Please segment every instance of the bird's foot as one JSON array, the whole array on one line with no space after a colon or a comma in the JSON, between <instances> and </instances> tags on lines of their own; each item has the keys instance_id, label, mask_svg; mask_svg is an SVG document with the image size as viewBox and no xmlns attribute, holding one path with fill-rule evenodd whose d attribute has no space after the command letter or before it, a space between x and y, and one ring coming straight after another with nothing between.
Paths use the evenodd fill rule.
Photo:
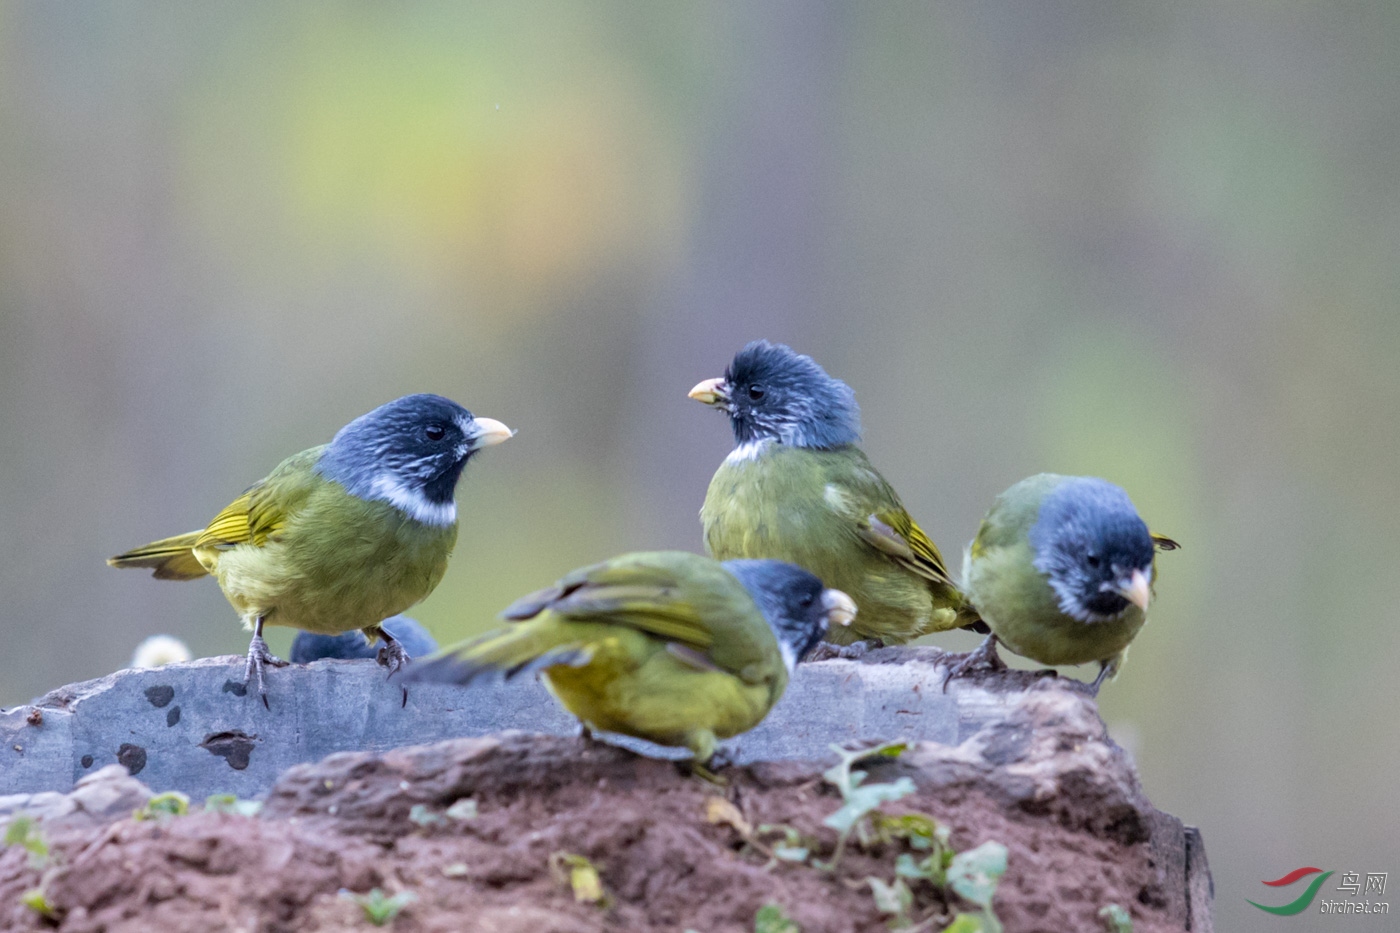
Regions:
<instances>
[{"instance_id":1,"label":"bird's foot","mask_svg":"<svg viewBox=\"0 0 1400 933\"><path fill-rule=\"evenodd\" d=\"M1088 686L1088 692L1091 697L1096 699L1103 683L1112 676L1115 671L1114 666L1107 663L1101 664L1101 670L1091 685Z\"/></svg>"},{"instance_id":2,"label":"bird's foot","mask_svg":"<svg viewBox=\"0 0 1400 933\"><path fill-rule=\"evenodd\" d=\"M590 748L605 744L595 736L592 728L586 723L580 721L579 728L578 737L585 747Z\"/></svg>"},{"instance_id":3,"label":"bird's foot","mask_svg":"<svg viewBox=\"0 0 1400 933\"><path fill-rule=\"evenodd\" d=\"M865 639L846 645L836 645L825 642L820 643L806 656L805 661L812 662L834 659L855 660L861 660L869 651L884 647L883 642L878 639Z\"/></svg>"},{"instance_id":4,"label":"bird's foot","mask_svg":"<svg viewBox=\"0 0 1400 933\"><path fill-rule=\"evenodd\" d=\"M250 642L245 667L244 688L256 679L257 691L266 709L270 709L267 697L264 671L266 666L281 667L288 666L288 662L272 655L261 634L255 634Z\"/></svg>"},{"instance_id":5,"label":"bird's foot","mask_svg":"<svg viewBox=\"0 0 1400 933\"><path fill-rule=\"evenodd\" d=\"M997 639L995 635L989 635L977 648L963 656L957 663L951 665L941 688L946 693L948 684L951 680L963 676L979 665L994 671L1006 670L1007 666L996 650ZM955 653L944 658L945 662L958 657Z\"/></svg>"},{"instance_id":6,"label":"bird's foot","mask_svg":"<svg viewBox=\"0 0 1400 933\"><path fill-rule=\"evenodd\" d=\"M710 766L715 763L713 759L703 764L694 759L676 761L677 767L684 776L697 778L717 787L725 788L729 786L728 779L712 770Z\"/></svg>"},{"instance_id":7,"label":"bird's foot","mask_svg":"<svg viewBox=\"0 0 1400 933\"><path fill-rule=\"evenodd\" d=\"M378 665L388 668L389 673L386 678L391 677L413 659L397 640L386 640L378 650L376 658Z\"/></svg>"}]
</instances>

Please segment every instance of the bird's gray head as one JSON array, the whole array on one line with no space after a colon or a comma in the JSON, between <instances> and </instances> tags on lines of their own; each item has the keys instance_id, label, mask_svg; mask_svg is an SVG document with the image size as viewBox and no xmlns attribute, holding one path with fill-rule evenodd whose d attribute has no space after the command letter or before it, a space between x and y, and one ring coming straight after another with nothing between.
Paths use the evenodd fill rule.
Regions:
<instances>
[{"instance_id":1,"label":"bird's gray head","mask_svg":"<svg viewBox=\"0 0 1400 933\"><path fill-rule=\"evenodd\" d=\"M737 445L772 439L791 446L828 449L859 441L859 409L851 387L827 374L811 357L797 353L787 346L762 340L749 343L734 357L723 378L706 380L691 390L690 397L727 412Z\"/></svg>"},{"instance_id":2,"label":"bird's gray head","mask_svg":"<svg viewBox=\"0 0 1400 933\"><path fill-rule=\"evenodd\" d=\"M856 615L855 603L842 591L825 588L819 578L798 566L781 561L740 559L723 562L722 566L742 583L759 608L777 640L785 663L789 671L820 642L831 624L849 625Z\"/></svg>"},{"instance_id":3,"label":"bird's gray head","mask_svg":"<svg viewBox=\"0 0 1400 933\"><path fill-rule=\"evenodd\" d=\"M1036 569L1045 574L1064 613L1083 622L1105 621L1119 617L1133 604L1145 610L1149 601L1154 552L1151 534L1122 488L1098 478L1074 477L1053 488L1042 501L1037 520L1029 534Z\"/></svg>"},{"instance_id":4,"label":"bird's gray head","mask_svg":"<svg viewBox=\"0 0 1400 933\"><path fill-rule=\"evenodd\" d=\"M428 394L403 396L360 417L340 429L315 466L320 474L343 485L350 493L362 499L386 501L421 522L441 526L456 522L454 491L465 464L477 450L502 442L514 433L494 419L474 417L471 412L445 397Z\"/></svg>"}]
</instances>

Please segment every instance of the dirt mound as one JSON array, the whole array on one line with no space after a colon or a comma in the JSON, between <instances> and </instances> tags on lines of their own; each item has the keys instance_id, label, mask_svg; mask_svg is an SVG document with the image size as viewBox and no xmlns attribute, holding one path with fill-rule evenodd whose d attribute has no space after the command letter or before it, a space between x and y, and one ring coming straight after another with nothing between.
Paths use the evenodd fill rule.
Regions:
<instances>
[{"instance_id":1,"label":"dirt mound","mask_svg":"<svg viewBox=\"0 0 1400 933\"><path fill-rule=\"evenodd\" d=\"M892 882L900 853L920 854L904 838L851 846L834 872L809 864L830 857L838 835L822 821L842 805L842 797L820 774L825 764L783 763L724 769L726 788L681 773L675 765L580 740L507 734L373 754L345 753L287 771L257 817L193 810L189 815L155 820L56 817L40 825L50 852L44 870L17 844L0 852L0 919L7 929L85 931L216 930L285 931L371 929L365 910L347 892L407 892L411 898L389 925L398 931L753 931L759 910L773 903L805 933L889 929L866 878ZM957 852L994 840L1008 847L1007 871L996 889L994 909L1008 932L1108 930L1099 910L1112 903L1130 911L1136 933L1187 929L1176 865L1165 865L1152 839L1156 814L1141 798L1130 770L1096 723L1076 718L1049 692L1021 707L1027 712L954 748L922 742L898 758L869 762L867 785L911 779L913 792L880 808L888 814L927 813L948 827ZM946 889L915 880L907 916L938 931L954 911L977 908ZM754 846L745 841L763 823L792 828L792 843L813 849L805 864L768 858L781 833L771 831ZM20 900L41 882L47 918ZM563 856L580 856L597 869L602 892L592 892L586 863ZM571 865L585 899L577 900L569 882Z\"/></svg>"}]
</instances>

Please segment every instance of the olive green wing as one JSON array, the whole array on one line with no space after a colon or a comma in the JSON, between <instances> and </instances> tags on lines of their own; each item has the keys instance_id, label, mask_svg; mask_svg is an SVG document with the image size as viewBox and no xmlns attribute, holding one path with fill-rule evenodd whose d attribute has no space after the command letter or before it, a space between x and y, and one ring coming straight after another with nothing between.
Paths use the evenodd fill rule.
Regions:
<instances>
[{"instance_id":1,"label":"olive green wing","mask_svg":"<svg viewBox=\"0 0 1400 933\"><path fill-rule=\"evenodd\" d=\"M193 549L225 550L246 542L261 548L282 531L291 517L304 506L318 484L328 482L316 474L313 468L325 447L316 447L293 456L284 461L267 477L251 486L241 495L217 514L193 543Z\"/></svg>"},{"instance_id":2,"label":"olive green wing","mask_svg":"<svg viewBox=\"0 0 1400 933\"><path fill-rule=\"evenodd\" d=\"M691 666L724 670L741 676L755 665L782 664L776 640L755 603L739 581L712 559L684 552L641 552L625 555L570 573L554 586L522 598L504 611L503 617L517 621L530 619L548 610L568 620L629 626L667 643L668 650Z\"/></svg>"},{"instance_id":3,"label":"olive green wing","mask_svg":"<svg viewBox=\"0 0 1400 933\"><path fill-rule=\"evenodd\" d=\"M827 476L827 503L851 522L857 537L907 570L945 588L954 586L940 551L907 512L894 489L857 448L850 448L840 460L834 460Z\"/></svg>"}]
</instances>

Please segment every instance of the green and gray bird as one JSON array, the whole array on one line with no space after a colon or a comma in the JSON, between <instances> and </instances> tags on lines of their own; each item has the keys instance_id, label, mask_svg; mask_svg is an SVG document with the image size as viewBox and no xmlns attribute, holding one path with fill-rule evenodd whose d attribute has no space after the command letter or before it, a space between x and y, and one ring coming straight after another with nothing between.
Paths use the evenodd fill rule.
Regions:
<instances>
[{"instance_id":1,"label":"green and gray bird","mask_svg":"<svg viewBox=\"0 0 1400 933\"><path fill-rule=\"evenodd\" d=\"M911 518L896 493L859 448L859 410L851 387L827 374L815 361L782 345L757 340L738 351L723 377L705 380L691 389L690 397L727 413L736 445L713 476L700 514L708 553L717 559L768 558L796 563L854 598L860 612L853 626L829 632L828 640L843 645L862 638L893 645L930 633L975 625L978 620L949 576L939 550Z\"/></svg>"},{"instance_id":2,"label":"green and gray bird","mask_svg":"<svg viewBox=\"0 0 1400 933\"><path fill-rule=\"evenodd\" d=\"M963 590L992 632L981 646L952 668L944 684L980 663L999 670L1005 666L995 650L998 641L1023 656L1046 665L1073 665L1098 661L1101 669L1092 686L1093 693L1121 667L1130 643L1145 623L1154 580L1155 548L1170 550L1179 547L1173 540L1151 533L1123 489L1100 478L1045 474L1025 478L1002 493L990 508L965 556Z\"/></svg>"},{"instance_id":3,"label":"green and gray bird","mask_svg":"<svg viewBox=\"0 0 1400 933\"><path fill-rule=\"evenodd\" d=\"M152 569L157 579L189 580L212 573L253 636L247 653L245 684L254 679L265 706L264 666L287 664L270 653L262 636L264 624L284 625L327 636L360 629L369 640L381 639L380 662L396 672L410 656L379 623L427 597L442 579L458 533L455 488L467 461L480 449L500 443L513 434L502 422L478 417L449 399L420 393L400 398L364 415L342 428L330 443L292 455L226 507L203 529L155 542L109 559L110 566Z\"/></svg>"},{"instance_id":4,"label":"green and gray bird","mask_svg":"<svg viewBox=\"0 0 1400 933\"><path fill-rule=\"evenodd\" d=\"M408 679L465 684L488 672L501 671L507 678L538 671L552 695L584 724L585 733L598 729L692 750L696 764L703 765L712 757L718 740L756 727L783 694L794 664L819 642L829 624L847 626L857 610L850 598L798 567L776 561L735 560L722 564L699 555L682 552L637 552L574 571L549 588L523 598L502 613L512 624L413 665Z\"/></svg>"}]
</instances>

